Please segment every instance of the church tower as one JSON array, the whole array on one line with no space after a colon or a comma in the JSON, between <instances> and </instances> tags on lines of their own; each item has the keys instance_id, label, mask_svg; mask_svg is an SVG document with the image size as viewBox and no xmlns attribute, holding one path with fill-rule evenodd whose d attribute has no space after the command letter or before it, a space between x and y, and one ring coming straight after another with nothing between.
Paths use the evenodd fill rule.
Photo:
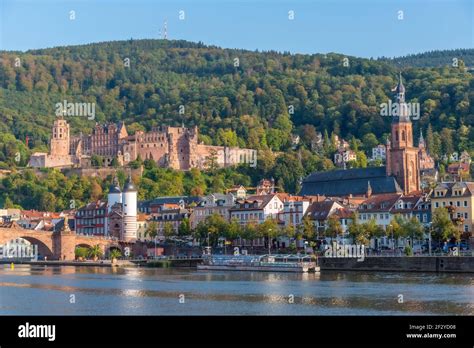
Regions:
<instances>
[{"instance_id":1,"label":"church tower","mask_svg":"<svg viewBox=\"0 0 474 348\"><path fill-rule=\"evenodd\" d=\"M391 127L391 133L390 148L387 154L387 163L391 163L386 168L388 176L394 175L398 183L403 190L404 194L408 194L420 190L420 182L418 148L413 147L413 133L412 124L410 118L409 109L405 101L405 88L403 84L401 74L400 75L398 84L394 90L396 94L396 106L398 109L398 114L394 115Z\"/></svg>"}]
</instances>

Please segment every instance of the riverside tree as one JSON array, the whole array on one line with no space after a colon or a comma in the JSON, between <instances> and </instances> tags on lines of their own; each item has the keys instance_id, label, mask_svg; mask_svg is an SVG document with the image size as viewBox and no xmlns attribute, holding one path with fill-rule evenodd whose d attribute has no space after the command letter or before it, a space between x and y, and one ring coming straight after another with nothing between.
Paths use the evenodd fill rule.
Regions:
<instances>
[{"instance_id":1,"label":"riverside tree","mask_svg":"<svg viewBox=\"0 0 474 348\"><path fill-rule=\"evenodd\" d=\"M434 210L432 218L432 223L433 233L436 240L441 241L445 241L452 238L459 241L461 233L456 227L452 221L447 208L439 207Z\"/></svg>"}]
</instances>

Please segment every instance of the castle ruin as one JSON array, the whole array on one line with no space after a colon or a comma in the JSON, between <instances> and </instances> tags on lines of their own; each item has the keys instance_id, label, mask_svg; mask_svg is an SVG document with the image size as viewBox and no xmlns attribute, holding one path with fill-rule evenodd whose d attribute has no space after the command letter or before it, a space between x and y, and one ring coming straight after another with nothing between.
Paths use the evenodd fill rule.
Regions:
<instances>
[{"instance_id":1,"label":"castle ruin","mask_svg":"<svg viewBox=\"0 0 474 348\"><path fill-rule=\"evenodd\" d=\"M97 155L104 159L104 165L110 165L115 157L120 165L125 165L139 158L153 160L161 167L172 168L178 170L189 170L193 168L206 169L211 162L220 167L227 167L245 163L255 167L257 159L257 150L234 147L214 146L199 143L197 126L192 128L163 126L154 128L150 132L137 131L134 135L129 135L123 122L119 124L111 123L103 125L96 124L91 134L87 135L80 134L76 136L71 136L69 124L62 118L57 118L54 123L50 143L50 153L35 153L30 157L29 166L34 167L79 167L83 168L91 166L91 157Z\"/></svg>"}]
</instances>

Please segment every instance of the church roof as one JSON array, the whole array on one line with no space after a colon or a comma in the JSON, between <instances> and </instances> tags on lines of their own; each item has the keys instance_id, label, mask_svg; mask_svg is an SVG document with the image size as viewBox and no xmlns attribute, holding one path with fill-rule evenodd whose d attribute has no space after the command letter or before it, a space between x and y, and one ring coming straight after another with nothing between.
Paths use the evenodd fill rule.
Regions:
<instances>
[{"instance_id":1,"label":"church roof","mask_svg":"<svg viewBox=\"0 0 474 348\"><path fill-rule=\"evenodd\" d=\"M395 193L403 192L394 177L386 175L386 167L371 167L369 168L357 168L345 170L338 170L322 172L314 172L304 179L300 195L314 195L339 196L359 195L363 195L367 193L369 180L372 190L372 194Z\"/></svg>"}]
</instances>

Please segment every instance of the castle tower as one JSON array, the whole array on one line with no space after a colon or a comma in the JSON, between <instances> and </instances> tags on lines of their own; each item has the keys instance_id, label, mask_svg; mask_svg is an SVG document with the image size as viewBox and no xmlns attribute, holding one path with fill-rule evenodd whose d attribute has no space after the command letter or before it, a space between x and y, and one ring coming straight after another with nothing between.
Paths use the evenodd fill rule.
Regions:
<instances>
[{"instance_id":1,"label":"castle tower","mask_svg":"<svg viewBox=\"0 0 474 348\"><path fill-rule=\"evenodd\" d=\"M198 161L198 157L199 157L197 152L198 146L198 139L199 131L198 133L198 128L195 124L195 126L189 130L189 161L189 165L188 163L189 169L190 169L197 166Z\"/></svg>"},{"instance_id":2,"label":"castle tower","mask_svg":"<svg viewBox=\"0 0 474 348\"><path fill-rule=\"evenodd\" d=\"M122 197L122 201L123 223L123 234L122 239L126 241L133 240L137 238L137 191L133 183L130 174L124 186Z\"/></svg>"},{"instance_id":3,"label":"castle tower","mask_svg":"<svg viewBox=\"0 0 474 348\"><path fill-rule=\"evenodd\" d=\"M394 90L396 93L396 101L399 111L398 115L394 116L391 128L391 134L390 149L387 155L387 162L390 164L386 166L387 171L387 175L393 175L405 194L420 190L420 178L419 167L418 148L413 147L413 131L408 108L405 101L405 88L400 75L398 84Z\"/></svg>"},{"instance_id":4,"label":"castle tower","mask_svg":"<svg viewBox=\"0 0 474 348\"><path fill-rule=\"evenodd\" d=\"M51 156L69 156L70 152L70 130L69 125L63 118L59 118L54 121L52 132L52 136L50 141L51 143Z\"/></svg>"}]
</instances>

